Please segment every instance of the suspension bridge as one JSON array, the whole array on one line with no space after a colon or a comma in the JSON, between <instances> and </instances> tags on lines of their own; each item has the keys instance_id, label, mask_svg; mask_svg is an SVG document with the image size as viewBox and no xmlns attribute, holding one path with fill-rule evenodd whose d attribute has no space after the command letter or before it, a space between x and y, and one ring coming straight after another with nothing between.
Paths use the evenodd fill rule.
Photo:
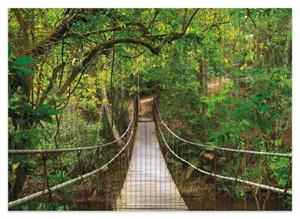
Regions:
<instances>
[{"instance_id":1,"label":"suspension bridge","mask_svg":"<svg viewBox=\"0 0 300 219\"><path fill-rule=\"evenodd\" d=\"M88 196L97 196L106 203L98 207L98 210L188 210L189 206L174 181L172 172L165 161L171 159L196 171L201 176L205 175L216 179L243 184L255 188L290 196L292 192L288 185L284 187L272 184L266 184L241 178L239 170L233 175L224 175L221 171L217 172L213 170L209 171L196 164L185 155L182 145L189 147L196 147L204 151L217 151L223 154L235 154L241 157L249 156L253 158L260 157L276 157L290 159L290 173L292 154L275 152L246 150L208 145L188 141L175 133L162 118L156 98L144 99L150 106L151 111L139 107L138 98L133 100L133 108L128 126L120 138L106 144L86 147L74 147L50 149L20 150L8 150L9 156L20 155L38 159L43 167L41 173L43 180L42 186L37 188L29 188L31 192L8 202L8 209L15 209L24 204L38 200L41 202L50 201L59 196L55 193L63 193L68 188L73 186L84 187L84 202L88 201ZM74 177L54 185L49 182L49 171L46 165L54 159L60 160L64 156L73 153L77 155L79 167L79 173ZM88 183L96 188L101 186L101 191L97 193L86 190ZM62 164L58 162L58 168L62 168ZM91 161L84 165L85 160ZM287 182L291 179L291 173Z\"/></svg>"}]
</instances>

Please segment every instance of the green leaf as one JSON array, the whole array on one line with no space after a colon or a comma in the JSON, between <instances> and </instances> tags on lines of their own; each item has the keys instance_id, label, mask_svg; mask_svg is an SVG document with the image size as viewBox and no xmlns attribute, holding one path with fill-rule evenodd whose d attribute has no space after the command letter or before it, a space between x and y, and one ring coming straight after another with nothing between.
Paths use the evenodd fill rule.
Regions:
<instances>
[{"instance_id":1,"label":"green leaf","mask_svg":"<svg viewBox=\"0 0 300 219\"><path fill-rule=\"evenodd\" d=\"M39 119L43 121L44 121L51 124L54 122L51 116L45 116Z\"/></svg>"},{"instance_id":2,"label":"green leaf","mask_svg":"<svg viewBox=\"0 0 300 219\"><path fill-rule=\"evenodd\" d=\"M269 109L270 109L270 106L267 104L263 104L263 105L258 107L258 112L263 113Z\"/></svg>"},{"instance_id":3,"label":"green leaf","mask_svg":"<svg viewBox=\"0 0 300 219\"><path fill-rule=\"evenodd\" d=\"M42 112L46 112L50 110L51 109L51 105L49 104L44 104L40 105L37 109L37 111Z\"/></svg>"},{"instance_id":4,"label":"green leaf","mask_svg":"<svg viewBox=\"0 0 300 219\"><path fill-rule=\"evenodd\" d=\"M235 195L240 198L243 198L245 195L246 194L244 188L238 186L238 187L235 188Z\"/></svg>"},{"instance_id":5,"label":"green leaf","mask_svg":"<svg viewBox=\"0 0 300 219\"><path fill-rule=\"evenodd\" d=\"M11 57L13 51L13 47L11 42L9 42L8 45L8 57Z\"/></svg>"},{"instance_id":6,"label":"green leaf","mask_svg":"<svg viewBox=\"0 0 300 219\"><path fill-rule=\"evenodd\" d=\"M58 115L62 113L62 110L58 109L54 109L50 111L47 113L50 115Z\"/></svg>"},{"instance_id":7,"label":"green leaf","mask_svg":"<svg viewBox=\"0 0 300 219\"><path fill-rule=\"evenodd\" d=\"M36 62L38 61L34 58L26 56L22 56L24 57L20 57L16 58L15 63L16 65L23 66L28 66L34 64L38 63Z\"/></svg>"},{"instance_id":8,"label":"green leaf","mask_svg":"<svg viewBox=\"0 0 300 219\"><path fill-rule=\"evenodd\" d=\"M61 113L62 111L58 109L54 109L50 104L43 104L39 106L38 106L35 111L38 116L39 120L41 120L49 123L53 123L53 119L52 117L53 115L57 115Z\"/></svg>"},{"instance_id":9,"label":"green leaf","mask_svg":"<svg viewBox=\"0 0 300 219\"><path fill-rule=\"evenodd\" d=\"M257 122L260 127L264 133L268 134L272 130L272 126L269 120L262 116L258 113L257 114Z\"/></svg>"},{"instance_id":10,"label":"green leaf","mask_svg":"<svg viewBox=\"0 0 300 219\"><path fill-rule=\"evenodd\" d=\"M25 74L33 74L33 71L30 69L22 67L13 66L12 69L17 72Z\"/></svg>"},{"instance_id":11,"label":"green leaf","mask_svg":"<svg viewBox=\"0 0 300 219\"><path fill-rule=\"evenodd\" d=\"M50 104L44 104L40 105L37 109L38 112L44 114L53 115L57 115L62 113L62 110L58 109L54 109Z\"/></svg>"}]
</instances>

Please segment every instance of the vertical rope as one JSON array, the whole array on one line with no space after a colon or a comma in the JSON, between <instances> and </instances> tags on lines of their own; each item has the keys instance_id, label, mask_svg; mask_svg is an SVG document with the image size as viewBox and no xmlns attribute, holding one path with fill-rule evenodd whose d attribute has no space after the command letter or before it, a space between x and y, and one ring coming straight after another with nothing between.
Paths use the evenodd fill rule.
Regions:
<instances>
[{"instance_id":1,"label":"vertical rope","mask_svg":"<svg viewBox=\"0 0 300 219\"><path fill-rule=\"evenodd\" d=\"M116 169L115 173L116 181L116 188L117 188L115 192L116 196L115 194L114 200L116 199L118 194L117 193L120 188L121 180L121 175L120 177L121 173L123 178L123 172L120 171L120 163L124 158L124 153L123 153L116 162ZM117 202L114 202L114 207L116 203Z\"/></svg>"},{"instance_id":2,"label":"vertical rope","mask_svg":"<svg viewBox=\"0 0 300 219\"><path fill-rule=\"evenodd\" d=\"M108 178L109 174L108 174L107 170L103 170L105 171L104 175L105 173L104 179L105 177L105 190L106 204L106 208L104 209L109 210L110 210L109 207L110 209L109 201L110 203L109 196L109 189L111 182L109 182Z\"/></svg>"},{"instance_id":3,"label":"vertical rope","mask_svg":"<svg viewBox=\"0 0 300 219\"><path fill-rule=\"evenodd\" d=\"M237 183L238 176L240 176L242 170L241 166L243 165L241 165L242 159L243 159L245 155L243 154L242 154L238 157L240 157L238 165L235 166L237 166L237 170L235 176L236 180L234 181L234 185L233 190L235 191ZM238 161L238 158L235 160Z\"/></svg>"},{"instance_id":4,"label":"vertical rope","mask_svg":"<svg viewBox=\"0 0 300 219\"><path fill-rule=\"evenodd\" d=\"M54 137L55 148L57 149L59 148L58 143L57 137L58 138L60 134L60 127L61 115L56 115L55 117L57 125L57 129L55 134ZM62 183L64 179L63 179L62 156L59 157L59 161L60 177ZM61 192L63 196L64 210L67 210L66 200L66 196L64 190L61 191L63 192ZM62 69L62 75L63 73L64 66ZM63 49L62 52L63 54ZM64 43L63 44L64 46ZM63 58L62 59L63 61Z\"/></svg>"},{"instance_id":5,"label":"vertical rope","mask_svg":"<svg viewBox=\"0 0 300 219\"><path fill-rule=\"evenodd\" d=\"M46 164L47 160L47 156L45 155L43 155L42 158L43 165L44 177L44 189L46 185L46 189L47 188L49 192L48 193L48 200L50 204L51 208L51 210L54 210L54 208L52 194L50 187L49 182Z\"/></svg>"},{"instance_id":6,"label":"vertical rope","mask_svg":"<svg viewBox=\"0 0 300 219\"><path fill-rule=\"evenodd\" d=\"M291 181L292 175L292 158L289 158L289 168L288 179L286 185L285 192L286 194L289 188L289 185Z\"/></svg>"},{"instance_id":7,"label":"vertical rope","mask_svg":"<svg viewBox=\"0 0 300 219\"><path fill-rule=\"evenodd\" d=\"M148 144L147 143L147 129L145 125L144 126L144 135L143 133L144 139L144 145ZM147 160L146 159L144 159L144 163L142 171L143 171L144 174L147 170L147 162L146 164ZM148 189L144 189L144 194L140 194L140 196L143 196L140 198L145 198L146 196L146 190ZM147 148L143 147L144 157L145 158L146 158L146 152ZM144 186L147 187L147 183L146 181L143 183L142 181L141 184L144 184ZM142 178L138 179L141 180L141 179Z\"/></svg>"},{"instance_id":8,"label":"vertical rope","mask_svg":"<svg viewBox=\"0 0 300 219\"><path fill-rule=\"evenodd\" d=\"M111 124L114 124L114 100L113 95L114 97L113 92L113 77L114 73L115 57L115 51L114 46L112 50L112 55L111 70L110 86L111 90L110 88L111 93L110 91L111 101L111 111L112 115L111 120Z\"/></svg>"},{"instance_id":9,"label":"vertical rope","mask_svg":"<svg viewBox=\"0 0 300 219\"><path fill-rule=\"evenodd\" d=\"M100 160L101 148L99 148L95 151L94 156L95 169L98 169L100 166ZM101 188L101 171L99 171L96 175L95 177L96 181L95 189L97 194L102 190L100 190Z\"/></svg>"},{"instance_id":10,"label":"vertical rope","mask_svg":"<svg viewBox=\"0 0 300 219\"><path fill-rule=\"evenodd\" d=\"M84 164L82 162L81 156L81 152L80 150L77 154L77 156L79 164L80 172L81 176L84 175L85 171L84 168ZM83 178L82 179L84 190L84 201L87 202L87 196L86 185Z\"/></svg>"},{"instance_id":11,"label":"vertical rope","mask_svg":"<svg viewBox=\"0 0 300 219\"><path fill-rule=\"evenodd\" d=\"M175 173L175 174L177 178L178 184L175 184L179 186L180 184L180 178L178 168L179 170L179 163L177 160L178 164L176 164ZM177 155L178 153L178 142L179 141L175 140L175 148ZM180 203L180 197L178 193L176 200L176 202ZM179 191L178 191L179 193L181 188L179 187L178 187L177 187Z\"/></svg>"},{"instance_id":12,"label":"vertical rope","mask_svg":"<svg viewBox=\"0 0 300 219\"><path fill-rule=\"evenodd\" d=\"M153 194L152 187L154 187L154 189L156 189L155 187L156 186L152 186L152 182L155 182L152 179L153 175L152 177L152 159L151 159L153 155L152 153L153 147L149 147L150 163L150 196L151 194L150 198L150 202L153 203ZM152 140L151 135L153 126L152 128L152 124L151 124L149 132L150 133L149 140L150 145L152 145Z\"/></svg>"}]
</instances>

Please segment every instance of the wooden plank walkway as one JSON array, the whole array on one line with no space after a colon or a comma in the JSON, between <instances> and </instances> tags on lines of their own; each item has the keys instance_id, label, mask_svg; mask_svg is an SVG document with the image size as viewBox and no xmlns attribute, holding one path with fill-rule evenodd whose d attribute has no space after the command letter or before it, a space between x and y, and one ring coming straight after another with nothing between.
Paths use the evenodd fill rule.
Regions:
<instances>
[{"instance_id":1,"label":"wooden plank walkway","mask_svg":"<svg viewBox=\"0 0 300 219\"><path fill-rule=\"evenodd\" d=\"M173 180L167 167L161 151L155 131L155 122L142 120L144 122L138 122L137 132L128 171L124 185L120 195L116 201L115 208L117 210L161 210L187 210L187 207L178 190Z\"/></svg>"}]
</instances>

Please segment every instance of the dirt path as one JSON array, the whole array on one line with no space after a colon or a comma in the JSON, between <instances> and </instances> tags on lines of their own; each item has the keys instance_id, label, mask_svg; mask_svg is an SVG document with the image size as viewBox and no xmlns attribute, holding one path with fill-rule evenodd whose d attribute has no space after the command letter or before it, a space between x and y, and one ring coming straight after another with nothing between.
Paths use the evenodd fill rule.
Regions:
<instances>
[{"instance_id":1,"label":"dirt path","mask_svg":"<svg viewBox=\"0 0 300 219\"><path fill-rule=\"evenodd\" d=\"M139 113L139 121L153 121L152 109L153 101L153 96L148 96L140 98L139 108L140 106ZM133 102L131 102L128 108L128 111L130 119L131 119L132 112L133 108Z\"/></svg>"},{"instance_id":2,"label":"dirt path","mask_svg":"<svg viewBox=\"0 0 300 219\"><path fill-rule=\"evenodd\" d=\"M139 121L152 121L153 119L152 111L153 101L153 96L148 96L140 99L140 106L139 117Z\"/></svg>"}]
</instances>

